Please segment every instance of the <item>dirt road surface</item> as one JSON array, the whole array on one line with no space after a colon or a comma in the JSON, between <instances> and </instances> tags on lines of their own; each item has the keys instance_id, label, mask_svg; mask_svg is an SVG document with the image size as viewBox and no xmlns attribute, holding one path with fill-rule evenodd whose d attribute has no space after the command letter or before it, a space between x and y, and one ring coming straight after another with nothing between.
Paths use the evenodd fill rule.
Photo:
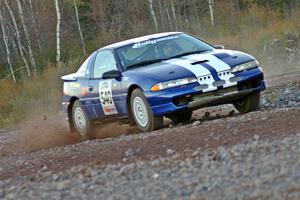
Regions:
<instances>
[{"instance_id":1,"label":"dirt road surface","mask_svg":"<svg viewBox=\"0 0 300 200\"><path fill-rule=\"evenodd\" d=\"M188 123L176 125L167 120L163 129L147 133L140 133L137 129L115 123L99 128L95 139L83 142L77 141L75 137L69 134L63 115L59 114L35 119L11 130L1 131L0 136L0 198L11 199L32 199L36 197L51 199L71 199L75 197L79 199L141 199L218 199L222 198L229 199L241 198L268 199L300 199L300 73L292 73L284 75L267 78L268 89L263 93L261 100L261 110L242 115L236 112L231 105L226 105L202 109L194 113L192 121Z\"/></svg>"}]
</instances>

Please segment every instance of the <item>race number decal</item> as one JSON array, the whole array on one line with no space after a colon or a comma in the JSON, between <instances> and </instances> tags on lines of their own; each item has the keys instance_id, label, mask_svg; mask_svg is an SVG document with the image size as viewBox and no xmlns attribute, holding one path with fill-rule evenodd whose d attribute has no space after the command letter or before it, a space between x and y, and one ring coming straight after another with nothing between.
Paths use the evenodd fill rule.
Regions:
<instances>
[{"instance_id":1,"label":"race number decal","mask_svg":"<svg viewBox=\"0 0 300 200\"><path fill-rule=\"evenodd\" d=\"M118 113L113 100L112 91L112 81L110 80L106 80L108 81L100 81L99 86L99 94L100 100L104 114L107 115L117 114Z\"/></svg>"}]
</instances>

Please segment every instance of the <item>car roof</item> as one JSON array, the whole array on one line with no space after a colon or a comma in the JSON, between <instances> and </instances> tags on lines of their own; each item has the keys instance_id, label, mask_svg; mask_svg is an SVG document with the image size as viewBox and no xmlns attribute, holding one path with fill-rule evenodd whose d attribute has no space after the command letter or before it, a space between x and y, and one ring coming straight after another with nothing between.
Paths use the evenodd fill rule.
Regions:
<instances>
[{"instance_id":1,"label":"car roof","mask_svg":"<svg viewBox=\"0 0 300 200\"><path fill-rule=\"evenodd\" d=\"M160 33L148 35L131 39L111 44L100 49L98 50L107 49L115 49L120 47L129 45L148 40L153 39L159 38L182 33L183 32L163 32L165 33Z\"/></svg>"}]
</instances>

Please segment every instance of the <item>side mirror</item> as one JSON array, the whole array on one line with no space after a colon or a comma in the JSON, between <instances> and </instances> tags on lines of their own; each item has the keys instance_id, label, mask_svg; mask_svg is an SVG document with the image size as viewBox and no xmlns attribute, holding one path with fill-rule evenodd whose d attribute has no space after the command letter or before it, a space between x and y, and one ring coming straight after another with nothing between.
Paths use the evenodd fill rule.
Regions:
<instances>
[{"instance_id":1,"label":"side mirror","mask_svg":"<svg viewBox=\"0 0 300 200\"><path fill-rule=\"evenodd\" d=\"M222 45L214 45L214 48L217 49L223 49L226 48Z\"/></svg>"},{"instance_id":2,"label":"side mirror","mask_svg":"<svg viewBox=\"0 0 300 200\"><path fill-rule=\"evenodd\" d=\"M121 77L121 73L119 71L115 70L113 70L103 73L102 78L103 79L113 79L120 78Z\"/></svg>"}]
</instances>

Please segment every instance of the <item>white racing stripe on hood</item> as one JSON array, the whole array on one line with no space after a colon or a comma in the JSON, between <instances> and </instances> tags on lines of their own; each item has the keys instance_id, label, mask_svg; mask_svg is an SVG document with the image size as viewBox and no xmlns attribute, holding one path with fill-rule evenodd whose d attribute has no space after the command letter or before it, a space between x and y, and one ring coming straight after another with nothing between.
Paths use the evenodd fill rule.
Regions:
<instances>
[{"instance_id":1,"label":"white racing stripe on hood","mask_svg":"<svg viewBox=\"0 0 300 200\"><path fill-rule=\"evenodd\" d=\"M210 71L204 67L199 65L192 65L193 61L187 60L188 59L183 59L177 58L179 59L173 59L165 61L163 62L167 63L172 64L183 67L184 68L192 72L197 78L200 85L207 84L208 86L208 88L204 90L203 91L203 92L207 92L217 90L217 87L213 86L213 84L214 80ZM208 79L200 81L199 78L200 77L209 75L210 77L210 79Z\"/></svg>"},{"instance_id":2,"label":"white racing stripe on hood","mask_svg":"<svg viewBox=\"0 0 300 200\"><path fill-rule=\"evenodd\" d=\"M215 56L210 54L195 54L184 57L187 59L191 59L193 61L201 61L206 60L209 62L205 62L209 65L215 69L218 73L218 75L221 80L225 80L225 84L222 86L225 88L237 85L237 82L232 82L229 80L231 77L235 77L235 75L230 72L231 67L226 63L221 60ZM224 76L224 70L226 74ZM221 72L221 76L219 75ZM226 73L229 72L229 74Z\"/></svg>"}]
</instances>

